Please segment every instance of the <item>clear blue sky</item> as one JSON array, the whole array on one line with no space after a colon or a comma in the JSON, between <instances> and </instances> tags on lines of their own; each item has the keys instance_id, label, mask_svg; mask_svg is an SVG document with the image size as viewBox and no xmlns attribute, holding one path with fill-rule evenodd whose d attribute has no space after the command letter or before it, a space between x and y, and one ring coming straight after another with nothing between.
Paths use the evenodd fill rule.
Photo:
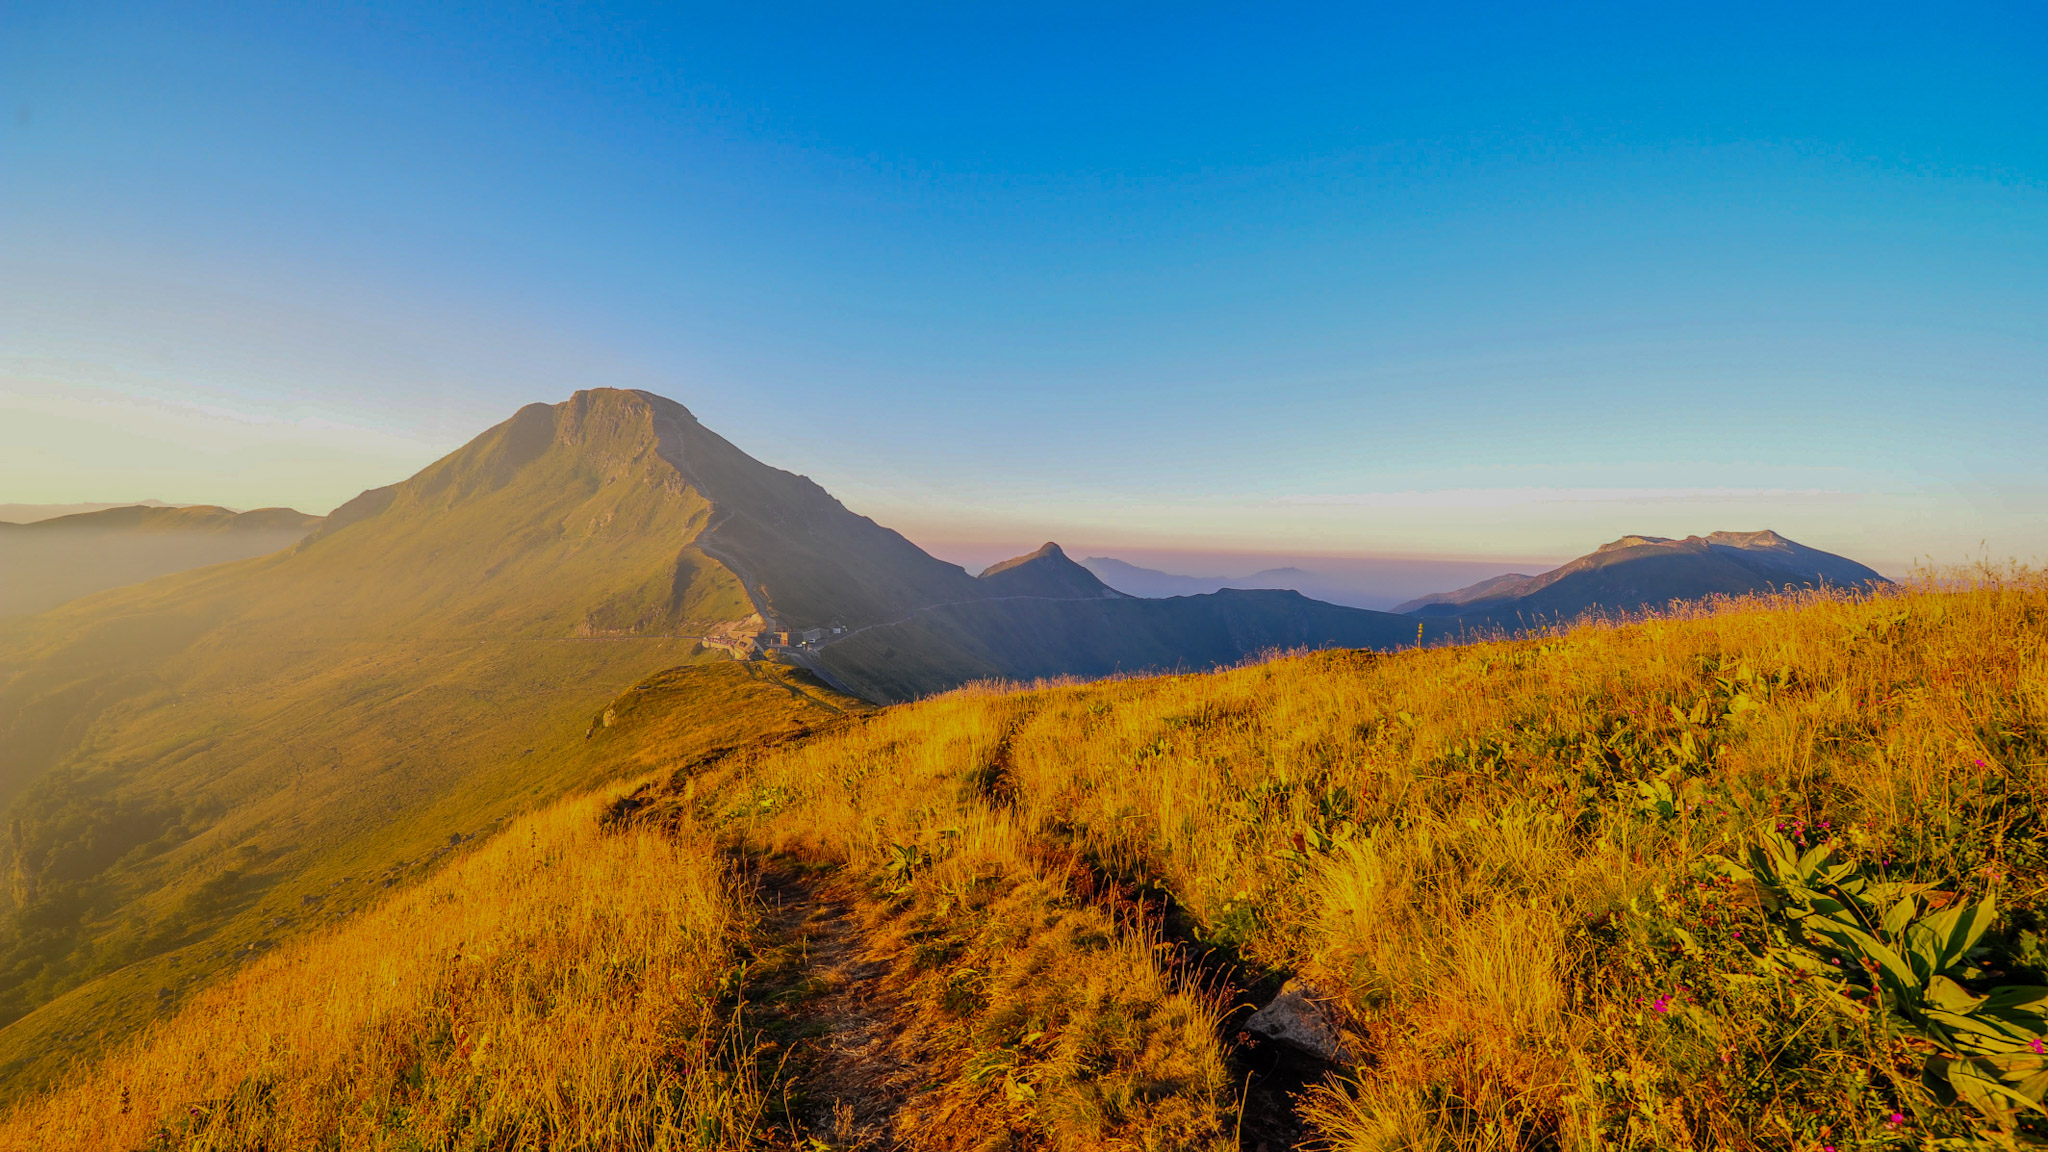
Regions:
<instances>
[{"instance_id":1,"label":"clear blue sky","mask_svg":"<svg viewBox=\"0 0 2048 1152\"><path fill-rule=\"evenodd\" d=\"M812 475L858 508L943 551L1059 538L1079 548L1520 557L1572 556L1616 535L1765 527L1894 568L1920 555L2048 557L2048 13L2041 5L1054 5L787 8L378 4L135 5L16 2L0 22L0 502L129 499L327 505L410 472L525 402L606 384L662 391L763 460Z\"/></svg>"}]
</instances>

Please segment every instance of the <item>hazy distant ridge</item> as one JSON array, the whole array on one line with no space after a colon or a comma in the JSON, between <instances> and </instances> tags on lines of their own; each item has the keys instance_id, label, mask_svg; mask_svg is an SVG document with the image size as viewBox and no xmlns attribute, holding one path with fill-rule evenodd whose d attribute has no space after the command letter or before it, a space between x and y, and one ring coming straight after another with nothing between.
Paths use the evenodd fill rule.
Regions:
<instances>
[{"instance_id":1,"label":"hazy distant ridge","mask_svg":"<svg viewBox=\"0 0 2048 1152\"><path fill-rule=\"evenodd\" d=\"M209 505L179 506L154 504L117 506L18 523L0 522L0 617L38 612L81 596L175 572L257 556L293 545L320 524L322 519L287 508L269 508L240 512Z\"/></svg>"},{"instance_id":2,"label":"hazy distant ridge","mask_svg":"<svg viewBox=\"0 0 2048 1152\"><path fill-rule=\"evenodd\" d=\"M1552 571L1535 576L1509 574L1455 591L1418 598L1396 608L1412 616L1508 626L1569 620L1589 611L1632 611L1718 595L1741 595L1820 586L1850 588L1889 584L1881 574L1858 562L1792 541L1771 530L1748 532L1720 532L1677 539L1640 535L1625 536Z\"/></svg>"}]
</instances>

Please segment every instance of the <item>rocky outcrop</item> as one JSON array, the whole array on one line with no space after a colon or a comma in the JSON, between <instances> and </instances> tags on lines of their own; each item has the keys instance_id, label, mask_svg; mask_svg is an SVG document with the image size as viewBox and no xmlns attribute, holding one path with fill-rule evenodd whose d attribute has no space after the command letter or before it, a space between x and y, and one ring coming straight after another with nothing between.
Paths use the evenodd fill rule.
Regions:
<instances>
[{"instance_id":1,"label":"rocky outcrop","mask_svg":"<svg viewBox=\"0 0 2048 1152\"><path fill-rule=\"evenodd\" d=\"M1245 1031L1263 1040L1282 1044L1331 1064L1348 1064L1355 1060L1355 1052L1342 1028L1342 1018L1332 999L1322 995L1311 985L1298 979L1288 981L1272 1001L1251 1015L1245 1023Z\"/></svg>"}]
</instances>

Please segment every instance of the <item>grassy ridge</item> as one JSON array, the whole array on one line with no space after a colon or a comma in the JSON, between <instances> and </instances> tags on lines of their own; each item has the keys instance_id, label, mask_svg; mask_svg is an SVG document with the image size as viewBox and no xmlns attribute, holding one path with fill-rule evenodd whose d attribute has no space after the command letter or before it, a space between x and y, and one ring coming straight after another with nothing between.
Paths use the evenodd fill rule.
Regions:
<instances>
[{"instance_id":1,"label":"grassy ridge","mask_svg":"<svg viewBox=\"0 0 2048 1152\"><path fill-rule=\"evenodd\" d=\"M1171 900L1191 943L1229 949L1254 973L1299 974L1335 1001L1366 1055L1351 1075L1320 1088L1306 1108L1334 1146L1857 1147L2036 1128L2037 1120L1989 1118L1919 1086L1930 1049L1873 1014L1846 1014L1756 950L1786 927L1754 885L1727 887L1712 862L1785 825L1883 873L1972 899L1995 887L2001 918L1975 959L1983 982L2041 983L2048 861L2041 819L2048 760L2048 585L2028 577L1963 595L1924 590L1876 600L1738 603L1712 615L1385 656L1334 654L1283 660L1220 674L942 697L764 758L721 786L747 836L882 874L909 867L933 904L959 899L974 869L1041 877L1071 861Z\"/></svg>"},{"instance_id":2,"label":"grassy ridge","mask_svg":"<svg viewBox=\"0 0 2048 1152\"><path fill-rule=\"evenodd\" d=\"M1246 989L1302 979L1332 1006L1360 1057L1307 1092L1299 1111L1335 1149L1993 1147L2043 1139L2026 1108L1986 1109L1941 1088L1955 1060L1908 1020L1932 1017L1797 923L1788 882L1730 870L1760 844L1786 844L1877 888L1895 881L1884 939L1990 909L1952 964L1951 1008L1990 986L2043 983L2048 854L2040 823L2048 763L2048 581L2026 574L1966 593L1922 588L1865 600L1750 601L1700 615L1453 648L1299 656L1213 674L1024 689L976 689L840 721L811 736L694 762L611 812L618 839L599 839L589 809L565 866L668 824L679 839L830 876L858 906L878 1002L895 1014L884 1054L916 1069L895 1100L896 1138L912 1146L1229 1147L1237 1137L1245 1072L1228 1039L1240 1019L1215 997L1226 959ZM553 1124L552 1097L500 1077L468 1111ZM144 1066L127 1054L33 1116L84 1115ZM789 1088L748 1079L744 1060L718 1066L735 1131ZM184 1046L167 1083L188 1084L221 1020L194 1010L167 1027ZM289 1115L354 1115L316 1067L271 1094L310 1093ZM635 1100L642 1073L587 1066L580 1099ZM2020 1011L2003 1065L2028 1076L2041 1021ZM724 920L732 957L766 946L755 920ZM437 1051L433 1019L399 1017L411 1051ZM808 992L798 972L770 995L801 1020ZM508 1127L468 1126L481 1146L535 1146ZM635 897L620 912L653 925L677 910ZM185 1088L159 1092L160 1110L216 1106ZM703 1067L687 1046L671 1056L675 1076ZM775 966L763 959L739 987L751 996ZM516 834L485 851L517 853ZM519 1020L509 1000L490 1020Z\"/></svg>"}]
</instances>

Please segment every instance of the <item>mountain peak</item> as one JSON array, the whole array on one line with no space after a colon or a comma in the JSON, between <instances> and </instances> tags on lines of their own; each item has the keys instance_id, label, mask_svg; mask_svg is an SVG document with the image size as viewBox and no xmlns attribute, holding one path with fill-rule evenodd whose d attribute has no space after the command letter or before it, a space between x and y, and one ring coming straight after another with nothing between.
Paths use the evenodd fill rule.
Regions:
<instances>
[{"instance_id":1,"label":"mountain peak","mask_svg":"<svg viewBox=\"0 0 2048 1152\"><path fill-rule=\"evenodd\" d=\"M1673 539L1646 535L1632 534L1599 546L1595 554L1617 551L1626 549L1674 543Z\"/></svg>"},{"instance_id":2,"label":"mountain peak","mask_svg":"<svg viewBox=\"0 0 2048 1152\"><path fill-rule=\"evenodd\" d=\"M1107 586L1092 572L1070 559L1056 543L1048 542L1032 552L988 567L978 578L992 596L1028 596L1061 599L1092 598L1118 598L1122 595Z\"/></svg>"},{"instance_id":3,"label":"mountain peak","mask_svg":"<svg viewBox=\"0 0 2048 1152\"><path fill-rule=\"evenodd\" d=\"M1800 547L1771 529L1765 529L1760 531L1742 532L1716 531L1705 537L1707 544L1747 549L1770 549L1785 550Z\"/></svg>"},{"instance_id":4,"label":"mountain peak","mask_svg":"<svg viewBox=\"0 0 2048 1152\"><path fill-rule=\"evenodd\" d=\"M1025 565L1040 561L1071 561L1057 543L1048 541L1033 551L992 565L981 573L979 578L986 579Z\"/></svg>"}]
</instances>

